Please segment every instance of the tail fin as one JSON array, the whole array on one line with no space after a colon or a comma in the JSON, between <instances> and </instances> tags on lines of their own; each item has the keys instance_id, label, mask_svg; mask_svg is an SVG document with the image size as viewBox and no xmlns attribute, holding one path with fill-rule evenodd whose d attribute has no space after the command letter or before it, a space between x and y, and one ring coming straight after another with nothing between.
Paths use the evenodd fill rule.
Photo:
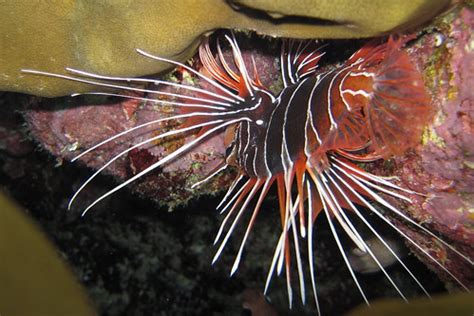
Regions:
<instances>
[{"instance_id":1,"label":"tail fin","mask_svg":"<svg viewBox=\"0 0 474 316\"><path fill-rule=\"evenodd\" d=\"M373 96L371 100L364 110L367 120L369 136L372 141L372 147L380 156L384 157L403 153L407 149L415 144L419 139L423 127L432 119L434 112L430 104L431 99L425 88L421 74L412 63L406 52L399 49L405 41L390 38L386 46L385 58L379 66L374 79Z\"/></svg>"}]
</instances>

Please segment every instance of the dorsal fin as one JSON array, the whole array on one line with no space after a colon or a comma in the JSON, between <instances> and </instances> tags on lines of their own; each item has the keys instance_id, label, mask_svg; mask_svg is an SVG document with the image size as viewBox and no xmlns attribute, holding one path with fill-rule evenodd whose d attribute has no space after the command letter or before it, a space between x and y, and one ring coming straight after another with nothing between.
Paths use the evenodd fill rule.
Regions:
<instances>
[{"instance_id":1,"label":"dorsal fin","mask_svg":"<svg viewBox=\"0 0 474 316\"><path fill-rule=\"evenodd\" d=\"M233 33L224 36L231 47L232 57L228 58L223 51L219 41L217 43L217 57L215 57L210 47L209 38L205 38L199 49L199 56L206 72L215 80L227 87L237 92L241 97L252 96L257 88L264 88L259 78L254 60L252 58L252 65L247 65L244 61L244 59L237 42ZM252 78L250 74L250 68L252 71Z\"/></svg>"},{"instance_id":2,"label":"dorsal fin","mask_svg":"<svg viewBox=\"0 0 474 316\"><path fill-rule=\"evenodd\" d=\"M209 38L205 38L203 42L199 48L199 56L202 63L205 69L210 75L211 77L225 86L234 90L238 92L239 86L239 77L229 66L225 60L222 53L220 46L219 47L219 60L221 64L218 63L211 50L209 43Z\"/></svg>"},{"instance_id":3,"label":"dorsal fin","mask_svg":"<svg viewBox=\"0 0 474 316\"><path fill-rule=\"evenodd\" d=\"M327 45L320 45L315 41L306 41L289 39L284 41L283 39L281 51L281 71L285 87L291 84L295 84L303 78L316 72L319 60L326 53L321 50Z\"/></svg>"}]
</instances>

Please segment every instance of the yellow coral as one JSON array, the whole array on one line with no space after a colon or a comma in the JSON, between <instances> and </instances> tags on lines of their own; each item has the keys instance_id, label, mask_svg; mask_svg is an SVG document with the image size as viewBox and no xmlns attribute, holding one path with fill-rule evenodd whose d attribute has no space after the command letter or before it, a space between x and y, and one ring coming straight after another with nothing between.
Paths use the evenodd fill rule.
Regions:
<instances>
[{"instance_id":1,"label":"yellow coral","mask_svg":"<svg viewBox=\"0 0 474 316\"><path fill-rule=\"evenodd\" d=\"M0 257L0 278L2 286L0 288L0 315L92 315L96 314L85 295L83 289L76 281L52 245L27 216L0 191Z\"/></svg>"},{"instance_id":2,"label":"yellow coral","mask_svg":"<svg viewBox=\"0 0 474 316\"><path fill-rule=\"evenodd\" d=\"M358 38L378 35L424 22L442 9L450 0L310 0L302 1L277 0L239 1L207 0L154 1L140 0L103 0L99 1L77 0L4 0L0 6L0 90L25 92L45 96L58 96L90 88L62 80L21 74L20 69L29 68L62 73L65 67L72 67L95 72L126 76L139 76L163 71L169 65L151 61L136 54L135 49L140 48L160 56L181 60L189 58L203 34L218 28L250 29L265 35L306 38Z\"/></svg>"}]
</instances>

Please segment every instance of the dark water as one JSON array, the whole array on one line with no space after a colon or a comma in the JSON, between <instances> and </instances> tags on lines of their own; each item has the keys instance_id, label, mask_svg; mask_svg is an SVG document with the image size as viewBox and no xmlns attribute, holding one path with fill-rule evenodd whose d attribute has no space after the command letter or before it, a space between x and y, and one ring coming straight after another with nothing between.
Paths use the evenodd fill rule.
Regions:
<instances>
[{"instance_id":1,"label":"dark water","mask_svg":"<svg viewBox=\"0 0 474 316\"><path fill-rule=\"evenodd\" d=\"M243 292L248 289L263 290L266 276L280 227L276 198L270 198L264 204L262 213L247 244L247 249L237 274L231 278L228 276L243 233L244 225L237 231L219 261L212 267L210 263L216 249L212 243L222 217L215 210L219 197L202 198L172 212L132 195L125 190L100 204L84 217L80 217L80 211L104 190L113 186L115 181L105 176L100 177L85 192L71 211L66 210L69 198L91 171L83 167L64 162L58 166L58 162L29 139L21 114L13 111L27 105L29 97L17 94L5 93L0 95L0 127L12 131L25 138L20 149L8 144L6 137L0 140L0 188L25 208L26 212L35 219L57 247L59 253L71 266L77 278L85 287L101 315L249 315L242 307ZM315 256L319 297L322 310L327 315L338 315L361 303L362 299L347 271L325 221L322 217L317 221L315 229ZM311 297L310 284L307 276L307 304L303 306L298 296L299 287L294 283L294 308L289 312L284 277L274 278L268 297L280 315L309 315L316 311ZM396 296L396 292L383 277L381 273L359 275L363 287L370 298ZM407 252L406 260L431 293L443 291L443 287L436 277ZM409 298L421 294L403 268L395 266L388 270ZM296 270L293 276L296 282Z\"/></svg>"}]
</instances>

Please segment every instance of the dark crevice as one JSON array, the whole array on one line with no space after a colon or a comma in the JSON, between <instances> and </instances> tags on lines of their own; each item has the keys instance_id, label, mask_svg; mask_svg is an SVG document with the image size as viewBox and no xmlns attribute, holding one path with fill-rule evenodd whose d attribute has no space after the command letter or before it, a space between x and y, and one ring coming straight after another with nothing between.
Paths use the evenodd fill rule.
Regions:
<instances>
[{"instance_id":1,"label":"dark crevice","mask_svg":"<svg viewBox=\"0 0 474 316\"><path fill-rule=\"evenodd\" d=\"M250 18L254 19L263 20L277 25L284 24L305 24L310 25L331 26L335 26L351 24L347 22L336 21L312 17L296 15L283 15L276 17L280 13L275 13L274 17L271 13L236 2L232 0L227 0L228 5L238 12Z\"/></svg>"}]
</instances>

